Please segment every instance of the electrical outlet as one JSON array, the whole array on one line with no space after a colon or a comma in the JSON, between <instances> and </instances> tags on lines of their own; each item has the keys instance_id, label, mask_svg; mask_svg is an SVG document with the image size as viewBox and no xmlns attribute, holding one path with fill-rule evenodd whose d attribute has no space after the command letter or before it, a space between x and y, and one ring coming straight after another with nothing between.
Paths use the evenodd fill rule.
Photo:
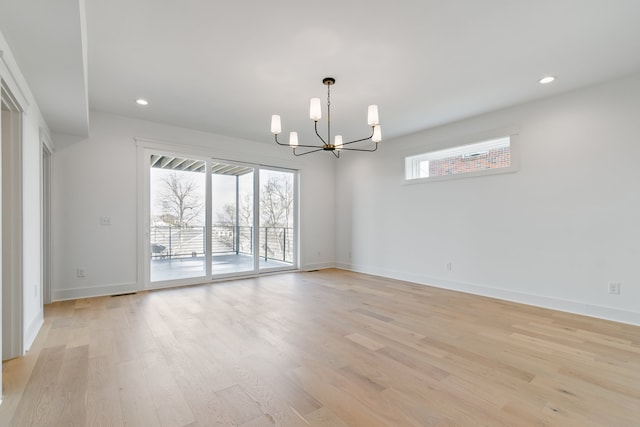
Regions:
<instances>
[{"instance_id":1,"label":"electrical outlet","mask_svg":"<svg viewBox=\"0 0 640 427\"><path fill-rule=\"evenodd\" d=\"M608 285L608 293L614 295L618 295L620 294L620 290L621 284L617 282L609 282Z\"/></svg>"},{"instance_id":2,"label":"electrical outlet","mask_svg":"<svg viewBox=\"0 0 640 427\"><path fill-rule=\"evenodd\" d=\"M106 216L102 216L101 218L100 216L100 224L103 226L110 226L111 224L111 217Z\"/></svg>"},{"instance_id":3,"label":"electrical outlet","mask_svg":"<svg viewBox=\"0 0 640 427\"><path fill-rule=\"evenodd\" d=\"M452 262L448 262L446 266L447 270L448 271L452 271Z\"/></svg>"},{"instance_id":4,"label":"electrical outlet","mask_svg":"<svg viewBox=\"0 0 640 427\"><path fill-rule=\"evenodd\" d=\"M77 268L76 273L78 278L82 278L85 277L85 272L84 268Z\"/></svg>"}]
</instances>

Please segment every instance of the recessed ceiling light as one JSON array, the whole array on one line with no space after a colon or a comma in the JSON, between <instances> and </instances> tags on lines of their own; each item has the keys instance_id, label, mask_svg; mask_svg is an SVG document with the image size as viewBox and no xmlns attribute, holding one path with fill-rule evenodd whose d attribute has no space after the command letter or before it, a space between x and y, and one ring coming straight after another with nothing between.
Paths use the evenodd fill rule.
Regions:
<instances>
[{"instance_id":1,"label":"recessed ceiling light","mask_svg":"<svg viewBox=\"0 0 640 427\"><path fill-rule=\"evenodd\" d=\"M137 99L136 102L139 105L144 106L148 105L148 101L144 99L140 98L141 99Z\"/></svg>"},{"instance_id":2,"label":"recessed ceiling light","mask_svg":"<svg viewBox=\"0 0 640 427\"><path fill-rule=\"evenodd\" d=\"M555 79L555 77L553 76L546 76L542 78L539 81L540 84L548 84L554 81Z\"/></svg>"}]
</instances>

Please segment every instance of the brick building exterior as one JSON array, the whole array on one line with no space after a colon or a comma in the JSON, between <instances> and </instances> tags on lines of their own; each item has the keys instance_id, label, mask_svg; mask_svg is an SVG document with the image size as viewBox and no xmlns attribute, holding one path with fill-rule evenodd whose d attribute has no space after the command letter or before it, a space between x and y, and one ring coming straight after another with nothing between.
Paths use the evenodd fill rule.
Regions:
<instances>
[{"instance_id":1,"label":"brick building exterior","mask_svg":"<svg viewBox=\"0 0 640 427\"><path fill-rule=\"evenodd\" d=\"M452 175L490 169L496 169L510 166L510 147L500 147L481 152L428 161L429 167L429 177Z\"/></svg>"}]
</instances>

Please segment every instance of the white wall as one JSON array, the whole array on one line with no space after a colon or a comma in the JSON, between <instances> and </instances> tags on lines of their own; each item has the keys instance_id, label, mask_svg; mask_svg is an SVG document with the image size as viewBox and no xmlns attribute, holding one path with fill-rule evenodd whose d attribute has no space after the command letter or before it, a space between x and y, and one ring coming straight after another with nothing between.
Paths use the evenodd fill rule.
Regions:
<instances>
[{"instance_id":1,"label":"white wall","mask_svg":"<svg viewBox=\"0 0 640 427\"><path fill-rule=\"evenodd\" d=\"M41 255L41 188L42 184L41 173L41 134L44 130L39 111L29 108L23 115L23 271L23 291L24 345L26 350L30 347L38 332L43 322L42 278L41 271L42 266Z\"/></svg>"},{"instance_id":2,"label":"white wall","mask_svg":"<svg viewBox=\"0 0 640 427\"><path fill-rule=\"evenodd\" d=\"M337 168L337 259L340 266L364 272L632 323L640 323L640 144L640 75L540 101L484 115L383 143L378 153L370 156L344 156ZM404 156L481 139L514 128L519 129L520 169L518 173L408 185L403 185ZM620 295L608 295L607 285L609 281L622 283Z\"/></svg>"},{"instance_id":3,"label":"white wall","mask_svg":"<svg viewBox=\"0 0 640 427\"><path fill-rule=\"evenodd\" d=\"M37 104L17 64L5 39L0 32L0 77L4 80L24 111L22 117L22 140L23 194L22 198L23 204L23 346L25 351L29 349L43 321L40 238L41 236L41 206L40 149L43 135L48 135L48 128L43 119Z\"/></svg>"},{"instance_id":4,"label":"white wall","mask_svg":"<svg viewBox=\"0 0 640 427\"><path fill-rule=\"evenodd\" d=\"M136 138L159 140L175 145L183 145L199 151L206 150L213 157L299 169L301 173L301 268L308 269L334 265L335 260L334 217L335 198L333 193L335 160L331 156L315 155L295 158L288 149L276 145L267 129L264 142L251 142L203 132L97 112L91 112L90 138L60 148L52 155L53 263L54 276L52 296L55 300L107 294L142 288L143 284L137 282L137 213L143 196L137 192ZM112 226L100 226L100 216L111 216ZM86 278L76 278L77 267L85 268Z\"/></svg>"}]
</instances>

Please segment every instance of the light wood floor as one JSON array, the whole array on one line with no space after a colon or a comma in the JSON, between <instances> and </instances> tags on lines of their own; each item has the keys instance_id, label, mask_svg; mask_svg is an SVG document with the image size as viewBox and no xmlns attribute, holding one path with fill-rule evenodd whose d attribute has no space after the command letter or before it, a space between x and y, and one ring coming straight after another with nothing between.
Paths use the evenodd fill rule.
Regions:
<instances>
[{"instance_id":1,"label":"light wood floor","mask_svg":"<svg viewBox=\"0 0 640 427\"><path fill-rule=\"evenodd\" d=\"M343 426L640 426L640 327L632 326L337 270L286 274L200 286L57 303L45 307L46 322L28 356L4 363L4 401L0 409L0 425L23 426Z\"/></svg>"}]
</instances>

